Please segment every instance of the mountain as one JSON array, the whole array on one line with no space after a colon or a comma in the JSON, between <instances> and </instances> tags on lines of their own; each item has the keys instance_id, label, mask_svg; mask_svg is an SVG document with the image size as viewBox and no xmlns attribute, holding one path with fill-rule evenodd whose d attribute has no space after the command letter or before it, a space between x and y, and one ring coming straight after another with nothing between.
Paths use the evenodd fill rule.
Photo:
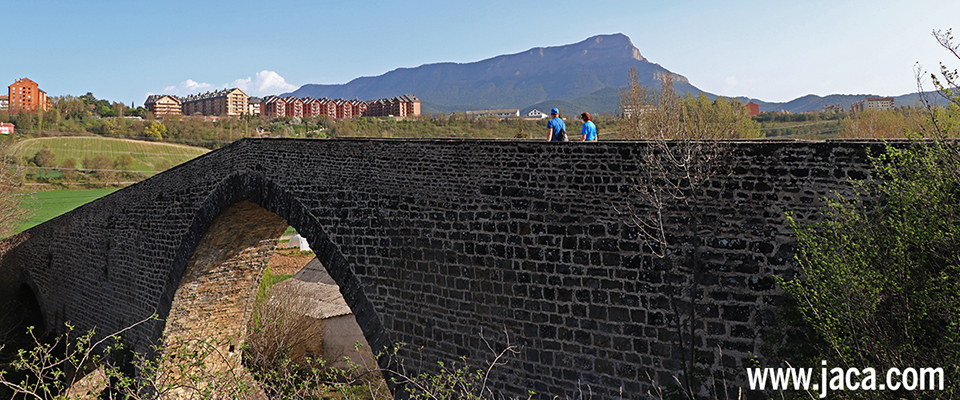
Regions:
<instances>
[{"instance_id":1,"label":"mountain","mask_svg":"<svg viewBox=\"0 0 960 400\"><path fill-rule=\"evenodd\" d=\"M593 36L579 43L554 47L538 47L519 53L499 56L471 63L444 63L428 64L413 68L399 68L376 77L361 77L344 84L332 85L308 84L282 96L342 98L370 100L408 94L416 95L421 101L422 112L427 113L506 108L519 108L523 114L534 108L544 111L557 106L567 115L575 115L582 111L615 113L618 106L618 91L626 86L630 67L637 67L642 85L659 88L661 76L672 76L676 93L706 94L713 101L718 95L704 92L689 83L688 79L645 59L627 36L618 34ZM840 105L847 109L854 103L876 95L855 95L835 94L827 96L807 95L788 102L770 102L744 97L736 98L744 103L753 102L758 104L761 111L786 111L794 113L817 111L828 105ZM914 106L919 98L918 94L895 96L897 106Z\"/></svg>"},{"instance_id":2,"label":"mountain","mask_svg":"<svg viewBox=\"0 0 960 400\"><path fill-rule=\"evenodd\" d=\"M554 47L539 47L520 53L499 56L471 63L443 63L423 65L415 68L400 68L375 77L362 77L340 85L308 84L282 96L374 99L395 96L407 93L414 94L421 100L424 110L447 112L461 110L507 108L551 108L541 102L556 100L588 104L602 104L605 112L616 109L616 88L627 86L627 74L630 67L636 67L640 73L641 84L659 86L658 76L673 76L677 92L700 92L683 77L645 59L627 36L620 34L594 36L576 44ZM568 115L575 110L564 110Z\"/></svg>"},{"instance_id":3,"label":"mountain","mask_svg":"<svg viewBox=\"0 0 960 400\"><path fill-rule=\"evenodd\" d=\"M759 105L760 112L775 111L787 111L793 113L797 113L818 111L829 105L838 105L843 106L845 110L849 110L852 104L864 100L868 97L888 97L871 94L859 94L855 95L843 94L836 94L825 96L819 96L810 94L787 102L765 102L760 100L743 97L736 98L745 104L751 101ZM909 106L907 107L917 106L921 95L927 96L928 100L933 101L941 105L945 105L947 101L934 92L927 92L922 94L918 93L914 93L897 96L889 96L894 98L894 103L899 107Z\"/></svg>"}]
</instances>

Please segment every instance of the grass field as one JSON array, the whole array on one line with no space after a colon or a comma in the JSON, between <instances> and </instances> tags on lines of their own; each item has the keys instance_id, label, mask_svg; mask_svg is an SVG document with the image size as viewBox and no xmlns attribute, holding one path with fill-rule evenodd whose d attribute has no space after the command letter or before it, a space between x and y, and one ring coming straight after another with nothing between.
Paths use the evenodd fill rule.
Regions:
<instances>
[{"instance_id":1,"label":"grass field","mask_svg":"<svg viewBox=\"0 0 960 400\"><path fill-rule=\"evenodd\" d=\"M118 190L118 188L108 188L106 189L82 190L63 190L40 192L34 194L25 201L22 206L31 210L33 215L19 226L18 232L25 230L63 214L92 201Z\"/></svg>"},{"instance_id":2,"label":"grass field","mask_svg":"<svg viewBox=\"0 0 960 400\"><path fill-rule=\"evenodd\" d=\"M133 157L134 163L130 169L141 172L148 176L197 157L208 152L208 149L176 144L89 136L91 137L58 137L26 139L11 145L6 152L21 157L33 157L42 147L47 147L55 154L58 165L68 158L74 159L80 165L84 158L91 158L102 155L114 160L124 154L129 154Z\"/></svg>"}]
</instances>

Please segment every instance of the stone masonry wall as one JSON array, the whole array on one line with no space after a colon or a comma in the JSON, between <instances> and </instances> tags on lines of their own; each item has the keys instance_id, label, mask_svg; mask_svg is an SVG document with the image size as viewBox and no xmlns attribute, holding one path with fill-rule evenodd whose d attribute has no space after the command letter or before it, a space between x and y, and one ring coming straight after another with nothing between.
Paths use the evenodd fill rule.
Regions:
<instances>
[{"instance_id":1,"label":"stone masonry wall","mask_svg":"<svg viewBox=\"0 0 960 400\"><path fill-rule=\"evenodd\" d=\"M668 389L682 373L680 343L692 341L698 348L697 364L709 371L725 371L730 389L744 383L743 369L754 355L766 361L763 339L776 322L778 290L773 276L794 276L791 234L783 215L790 210L801 221L815 218L822 197L848 190L847 180L868 175L867 148L880 147L873 142L732 141L728 168L713 181L707 212L720 229L712 237L704 237L706 271L695 276L684 265L651 258L623 211L647 212L634 189L646 142L557 143L489 140L328 140L244 139L27 231L24 241L2 253L3 269L34 287L49 328L70 320L82 330L116 331L155 312L166 319L189 258L212 220L230 205L246 199L284 218L309 240L322 263L336 280L371 346L379 349L401 341L408 344L400 353L409 367L422 359L427 370L437 369L432 360L456 360L462 356L475 366L485 366L493 357L483 340L498 350L509 344L518 345L521 352L495 371L491 385L503 393L521 395L533 389L539 398L570 396L587 387L598 398L644 398L653 385ZM162 321L130 329L125 339L141 351L158 339L165 326ZM683 210L673 207L668 229L684 228ZM680 335L675 326L693 321L694 337ZM694 305L694 318L674 311Z\"/></svg>"},{"instance_id":2,"label":"stone masonry wall","mask_svg":"<svg viewBox=\"0 0 960 400\"><path fill-rule=\"evenodd\" d=\"M240 367L242 358L242 346L256 293L277 243L277 239L288 227L287 221L247 200L229 206L214 219L194 250L176 290L163 334L164 348L177 353L189 354L195 351L206 355L206 372L219 373Z\"/></svg>"}]
</instances>

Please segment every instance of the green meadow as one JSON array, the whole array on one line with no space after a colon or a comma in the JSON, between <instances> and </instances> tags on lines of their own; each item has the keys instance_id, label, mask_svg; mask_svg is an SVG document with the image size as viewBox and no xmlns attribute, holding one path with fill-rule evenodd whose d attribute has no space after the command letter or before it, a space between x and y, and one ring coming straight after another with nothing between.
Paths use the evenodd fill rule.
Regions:
<instances>
[{"instance_id":1,"label":"green meadow","mask_svg":"<svg viewBox=\"0 0 960 400\"><path fill-rule=\"evenodd\" d=\"M7 153L22 157L32 158L43 146L49 148L55 154L57 166L67 159L73 159L80 165L85 158L92 158L102 155L114 160L125 154L131 155L134 161L130 169L140 172L148 176L177 165L209 152L209 149L176 144L125 139L85 136L83 137L61 137L35 138L23 140L12 145L8 148Z\"/></svg>"},{"instance_id":2,"label":"green meadow","mask_svg":"<svg viewBox=\"0 0 960 400\"><path fill-rule=\"evenodd\" d=\"M107 188L103 189L81 190L62 190L39 192L25 198L21 206L31 211L31 216L19 226L18 231L22 231L47 221L72 210L80 206L119 190L119 188Z\"/></svg>"}]
</instances>

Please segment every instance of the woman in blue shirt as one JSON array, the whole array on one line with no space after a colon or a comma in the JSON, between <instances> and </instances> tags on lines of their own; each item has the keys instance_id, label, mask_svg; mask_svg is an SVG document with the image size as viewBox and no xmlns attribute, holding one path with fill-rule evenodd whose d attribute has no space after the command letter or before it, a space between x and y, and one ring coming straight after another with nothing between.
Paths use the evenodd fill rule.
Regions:
<instances>
[{"instance_id":1,"label":"woman in blue shirt","mask_svg":"<svg viewBox=\"0 0 960 400\"><path fill-rule=\"evenodd\" d=\"M597 141L597 132L596 125L591 121L591 117L589 113L585 112L579 115L584 122L581 133L582 135L582 141Z\"/></svg>"}]
</instances>

